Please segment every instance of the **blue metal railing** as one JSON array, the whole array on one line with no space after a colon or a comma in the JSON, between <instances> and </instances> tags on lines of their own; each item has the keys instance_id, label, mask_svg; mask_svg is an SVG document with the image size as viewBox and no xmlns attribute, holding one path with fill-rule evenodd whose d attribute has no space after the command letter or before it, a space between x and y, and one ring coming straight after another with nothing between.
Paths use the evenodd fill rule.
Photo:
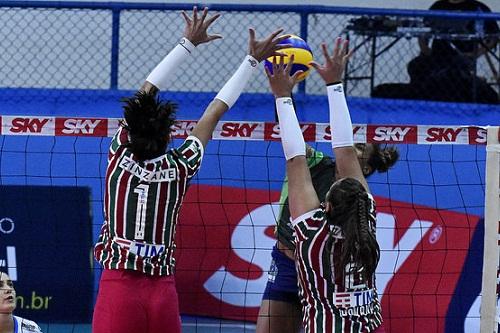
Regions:
<instances>
[{"instance_id":1,"label":"blue metal railing","mask_svg":"<svg viewBox=\"0 0 500 333\"><path fill-rule=\"evenodd\" d=\"M500 13L467 12L445 11L385 9L377 8L333 7L318 5L251 5L229 4L196 4L198 7L208 6L213 11L220 11L224 12L233 11L296 13L300 14L300 31L301 37L307 40L308 34L308 20L310 14L328 14L357 15L413 17L438 17L447 19L492 20L500 21ZM0 8L36 8L108 10L112 11L111 67L110 72L110 89L118 89L120 22L121 11L128 10L171 11L190 10L195 4L181 4L117 2L79 2L69 1L65 2L55 1L0 1ZM299 92L305 93L305 81L299 85Z\"/></svg>"},{"instance_id":2,"label":"blue metal railing","mask_svg":"<svg viewBox=\"0 0 500 333\"><path fill-rule=\"evenodd\" d=\"M309 14L321 13L326 14L365 15L387 15L409 17L409 16L428 17L443 17L449 19L491 19L500 20L500 13L476 13L435 11L423 10L411 10L372 8L342 7L334 7L318 5L260 5L226 4L184 4L180 3L176 4L119 2L99 2L45 1L0 1L0 7L35 8L59 8L72 9L125 10L189 10L195 5L202 7L206 6L215 11L240 11L283 12L291 12Z\"/></svg>"}]
</instances>

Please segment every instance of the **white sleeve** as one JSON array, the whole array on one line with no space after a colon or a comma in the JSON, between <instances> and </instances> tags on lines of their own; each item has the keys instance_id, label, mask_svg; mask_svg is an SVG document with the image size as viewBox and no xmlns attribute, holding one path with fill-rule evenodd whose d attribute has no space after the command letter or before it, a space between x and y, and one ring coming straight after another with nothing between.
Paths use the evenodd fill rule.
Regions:
<instances>
[{"instance_id":1,"label":"white sleeve","mask_svg":"<svg viewBox=\"0 0 500 333\"><path fill-rule=\"evenodd\" d=\"M344 93L342 83L339 83L327 86L327 90L330 116L331 142L333 148L346 147L353 146L354 143L352 127L352 123Z\"/></svg>"},{"instance_id":2,"label":"white sleeve","mask_svg":"<svg viewBox=\"0 0 500 333\"><path fill-rule=\"evenodd\" d=\"M282 97L280 98L276 98L276 107L280 128L280 135L285 157L287 161L297 156L304 155L305 157L306 153L305 143L295 111L292 98L288 97Z\"/></svg>"},{"instance_id":3,"label":"white sleeve","mask_svg":"<svg viewBox=\"0 0 500 333\"><path fill-rule=\"evenodd\" d=\"M161 90L165 90L168 86L168 83L173 73L187 58L191 54L196 50L195 46L186 38L182 38L176 47L171 51L167 55L153 70L149 75L146 80Z\"/></svg>"}]
</instances>

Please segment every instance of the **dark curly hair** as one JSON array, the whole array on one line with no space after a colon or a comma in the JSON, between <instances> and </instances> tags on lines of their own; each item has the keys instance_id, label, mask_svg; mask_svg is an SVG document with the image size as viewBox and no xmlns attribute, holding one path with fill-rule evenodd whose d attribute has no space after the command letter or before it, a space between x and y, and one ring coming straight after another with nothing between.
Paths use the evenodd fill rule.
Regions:
<instances>
[{"instance_id":1,"label":"dark curly hair","mask_svg":"<svg viewBox=\"0 0 500 333\"><path fill-rule=\"evenodd\" d=\"M398 161L399 157L399 152L396 147L392 146L387 146L382 148L380 144L355 144L356 148L362 151L369 145L374 148L367 160L367 164L371 169L370 173L365 174L365 178L371 175L376 171L382 173L386 172Z\"/></svg>"},{"instance_id":2,"label":"dark curly hair","mask_svg":"<svg viewBox=\"0 0 500 333\"><path fill-rule=\"evenodd\" d=\"M342 247L340 258L340 263L343 270L350 262L354 263L354 267L350 267L350 272L356 272L361 270L364 280L368 281L374 274L380 258L380 249L376 239L374 223L374 217L371 216L371 201L365 189L361 183L355 179L351 178L343 178L332 185L326 199L332 206L332 210L328 213L328 222L341 228L344 237Z\"/></svg>"},{"instance_id":3,"label":"dark curly hair","mask_svg":"<svg viewBox=\"0 0 500 333\"><path fill-rule=\"evenodd\" d=\"M174 103L169 101L164 102L159 99L154 92L149 92L139 91L134 96L122 99L124 112L125 123L122 124L128 131L130 135L130 141L128 145L134 155L141 161L155 158L165 153L166 148L170 140L171 127L175 124L175 114L178 106Z\"/></svg>"}]
</instances>

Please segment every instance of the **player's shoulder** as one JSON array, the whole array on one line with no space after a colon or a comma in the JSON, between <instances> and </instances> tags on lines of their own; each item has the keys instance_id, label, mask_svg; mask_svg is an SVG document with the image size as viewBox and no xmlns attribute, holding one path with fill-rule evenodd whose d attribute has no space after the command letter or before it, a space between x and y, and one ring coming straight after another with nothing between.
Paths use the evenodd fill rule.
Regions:
<instances>
[{"instance_id":1,"label":"player's shoulder","mask_svg":"<svg viewBox=\"0 0 500 333\"><path fill-rule=\"evenodd\" d=\"M33 321L25 319L20 317L14 316L14 320L18 321L17 322L18 329L18 333L42 333L41 328Z\"/></svg>"},{"instance_id":2,"label":"player's shoulder","mask_svg":"<svg viewBox=\"0 0 500 333\"><path fill-rule=\"evenodd\" d=\"M320 227L323 223L326 217L326 213L323 205L321 205L321 206L310 211L304 213L297 217L291 222L293 226L300 224L303 224L307 226L307 227L316 228Z\"/></svg>"},{"instance_id":3,"label":"player's shoulder","mask_svg":"<svg viewBox=\"0 0 500 333\"><path fill-rule=\"evenodd\" d=\"M180 146L171 150L171 153L181 155L189 158L193 156L194 155L200 155L202 156L204 152L204 148L202 142L195 136L188 136Z\"/></svg>"}]
</instances>

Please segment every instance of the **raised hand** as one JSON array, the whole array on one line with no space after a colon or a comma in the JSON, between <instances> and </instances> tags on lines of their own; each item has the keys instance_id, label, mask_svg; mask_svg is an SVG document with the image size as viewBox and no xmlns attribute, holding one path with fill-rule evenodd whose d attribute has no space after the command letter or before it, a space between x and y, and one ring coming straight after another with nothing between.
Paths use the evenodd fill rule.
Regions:
<instances>
[{"instance_id":1,"label":"raised hand","mask_svg":"<svg viewBox=\"0 0 500 333\"><path fill-rule=\"evenodd\" d=\"M276 37L284 30L280 29L272 33L266 38L262 40L256 40L255 35L255 31L253 28L249 28L249 49L248 54L250 55L260 62L265 59L272 56L278 56L282 54L277 51L284 48L290 47L290 44L277 45L282 41L290 37L290 35L285 35L280 37Z\"/></svg>"},{"instance_id":2,"label":"raised hand","mask_svg":"<svg viewBox=\"0 0 500 333\"><path fill-rule=\"evenodd\" d=\"M298 82L298 78L302 71L297 71L291 77L290 75L291 69L293 65L294 59L294 55L292 54L288 63L289 64L284 65L284 56L279 56L279 63L276 63L276 55L273 59L273 67L272 73L267 67L265 68L266 72L270 85L272 91L275 97L290 97L294 86Z\"/></svg>"},{"instance_id":3,"label":"raised hand","mask_svg":"<svg viewBox=\"0 0 500 333\"><path fill-rule=\"evenodd\" d=\"M343 76L344 71L347 63L350 57L352 56L353 50L348 50L348 41L338 37L336 40L332 56L329 55L326 44L324 43L321 44L322 49L325 60L325 64L321 65L314 61L309 64L315 68L326 84L329 84L341 81Z\"/></svg>"},{"instance_id":4,"label":"raised hand","mask_svg":"<svg viewBox=\"0 0 500 333\"><path fill-rule=\"evenodd\" d=\"M200 44L209 42L218 39L222 38L222 36L218 34L209 35L207 31L211 24L220 17L220 14L216 14L212 16L207 19L208 9L207 7L204 8L200 19L198 16L198 10L196 6L193 6L192 17L189 17L183 10L182 14L186 23L186 26L184 32L184 37L188 39L192 43L196 46Z\"/></svg>"}]
</instances>

